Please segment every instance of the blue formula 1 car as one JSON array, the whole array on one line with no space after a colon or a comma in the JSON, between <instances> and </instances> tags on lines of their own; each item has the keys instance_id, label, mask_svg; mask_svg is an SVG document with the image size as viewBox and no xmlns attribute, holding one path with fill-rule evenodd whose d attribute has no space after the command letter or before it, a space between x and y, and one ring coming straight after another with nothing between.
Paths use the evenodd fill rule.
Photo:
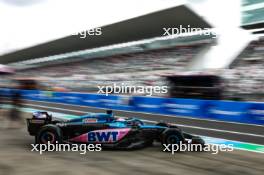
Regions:
<instances>
[{"instance_id":1,"label":"blue formula 1 car","mask_svg":"<svg viewBox=\"0 0 264 175\"><path fill-rule=\"evenodd\" d=\"M149 125L136 118L131 118L115 117L112 111L108 111L105 113L94 113L82 116L66 121L54 120L50 114L46 112L37 112L33 113L33 118L27 119L28 131L30 135L35 136L35 140L37 144L45 144L49 143L53 144L58 143L65 143L96 144L100 143L102 147L124 149L140 148L150 146L152 145L153 141L157 141L163 144L178 144L182 143L191 144L204 144L204 141L200 137L191 135L184 132L176 126L163 123L158 123L155 125Z\"/></svg>"}]
</instances>

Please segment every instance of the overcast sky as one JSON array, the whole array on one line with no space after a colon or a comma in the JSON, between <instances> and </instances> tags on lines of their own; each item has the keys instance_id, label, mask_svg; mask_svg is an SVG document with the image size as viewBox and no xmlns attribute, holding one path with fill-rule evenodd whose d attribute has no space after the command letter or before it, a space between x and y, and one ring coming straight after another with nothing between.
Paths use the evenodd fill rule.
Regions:
<instances>
[{"instance_id":1,"label":"overcast sky","mask_svg":"<svg viewBox=\"0 0 264 175\"><path fill-rule=\"evenodd\" d=\"M97 27L141 15L154 11L177 5L182 1L176 0L100 0L23 0L0 0L0 55L10 51L31 46L40 43L63 37L82 30Z\"/></svg>"},{"instance_id":2,"label":"overcast sky","mask_svg":"<svg viewBox=\"0 0 264 175\"><path fill-rule=\"evenodd\" d=\"M82 30L89 29L116 22L155 11L178 5L186 2L182 0L93 0L95 1L89 0L0 0L0 55L6 53L31 46L48 41L63 37ZM187 0L194 3L194 7L201 15L209 17L209 22L213 22L219 20L224 22L228 21L233 24L234 22L223 17L222 8L218 8L222 4L226 14L228 10L226 5L237 0ZM226 1L226 3L217 4L216 1L221 2ZM219 13L216 13L218 9Z\"/></svg>"}]
</instances>

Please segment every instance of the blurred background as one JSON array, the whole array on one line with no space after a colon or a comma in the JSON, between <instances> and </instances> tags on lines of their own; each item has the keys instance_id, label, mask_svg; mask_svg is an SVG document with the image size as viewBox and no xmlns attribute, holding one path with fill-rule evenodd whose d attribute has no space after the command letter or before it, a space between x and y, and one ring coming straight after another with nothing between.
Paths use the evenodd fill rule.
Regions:
<instances>
[{"instance_id":1,"label":"blurred background","mask_svg":"<svg viewBox=\"0 0 264 175\"><path fill-rule=\"evenodd\" d=\"M8 100L0 96L1 109L0 114L0 126L4 123L2 118L9 116L11 129L14 122L23 123L22 119L29 117L33 109L46 110L62 115L67 114L75 116L90 112L102 112L102 109L46 103L22 101L18 89L50 91L50 100L53 92L76 92L96 94L99 86L113 86L113 84L131 86L168 86L168 93L164 94L158 93L152 96L157 97L169 97L185 99L201 99L263 102L264 95L264 0L113 0L98 0L94 1L80 0L0 0L0 89L11 89L12 94ZM30 145L34 140L26 134L24 124L22 129L12 130L0 128L0 175L27 174L85 174L89 173L98 174L165 174L234 174L245 172L249 174L263 174L263 155L257 153L237 151L214 156L207 154L190 153L177 155L177 159L170 155L158 152L159 148L155 148L145 151L141 150L135 153L127 152L105 152L101 154L90 153L86 158L74 153L53 153L41 157L36 153L32 153L24 145ZM123 115L129 117L137 115L146 120L167 120L181 125L187 131L195 134L257 144L263 144L263 126L250 124L233 123L177 116L173 118L169 116L132 113L118 111ZM187 28L201 29L202 32L188 31L164 36L165 29L179 29L180 27ZM126 93L129 97L146 95L147 94ZM101 34L87 34L88 31L97 31ZM236 111L230 114L229 118L235 118ZM184 106L194 110L192 103ZM181 106L176 104L175 110L182 110ZM263 113L263 108L254 112Z\"/></svg>"},{"instance_id":2,"label":"blurred background","mask_svg":"<svg viewBox=\"0 0 264 175\"><path fill-rule=\"evenodd\" d=\"M169 94L153 94L159 96L190 98L223 99L260 101L264 98L262 71L263 47L263 4L261 0L235 0L231 2L223 1L194 0L186 1L155 1L151 6L148 1L143 1L141 10L137 9L138 2L111 2L111 8L107 7L108 2L71 2L63 3L59 1L31 1L15 0L7 1L1 0L1 16L2 22L1 33L0 60L2 73L8 75L1 75L1 87L11 86L14 79L25 84L35 84L27 88L38 88L45 90L88 92L96 93L99 86L122 82L130 86L153 85L169 85ZM210 34L202 34L193 32L164 36L164 28L179 28L180 25L193 28L210 28ZM82 31L100 27L102 34L98 36L90 35L83 38ZM59 6L61 14L56 14ZM71 11L66 8L72 6ZM191 78L193 83L188 83ZM70 35L77 32L77 35Z\"/></svg>"}]
</instances>

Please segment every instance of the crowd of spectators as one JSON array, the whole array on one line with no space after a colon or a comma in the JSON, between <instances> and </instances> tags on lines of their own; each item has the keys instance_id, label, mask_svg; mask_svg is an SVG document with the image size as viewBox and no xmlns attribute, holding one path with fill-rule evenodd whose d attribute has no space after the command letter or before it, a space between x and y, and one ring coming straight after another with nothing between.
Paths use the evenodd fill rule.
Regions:
<instances>
[{"instance_id":1,"label":"crowd of spectators","mask_svg":"<svg viewBox=\"0 0 264 175\"><path fill-rule=\"evenodd\" d=\"M226 69L222 72L222 76L226 79L226 87L228 95L238 99L258 101L264 99L264 46L264 38L257 41L252 41L249 45L240 55L231 66L230 69Z\"/></svg>"},{"instance_id":2,"label":"crowd of spectators","mask_svg":"<svg viewBox=\"0 0 264 175\"><path fill-rule=\"evenodd\" d=\"M196 45L194 46L179 46L174 48L166 49L135 53L118 55L109 57L91 59L87 59L82 61L67 63L64 64L45 67L36 68L31 70L26 70L25 75L31 74L34 75L38 71L38 76L59 77L66 77L76 75L84 75L107 74L121 73L140 72L148 71L165 70L179 70L183 68L189 61L202 47L202 45Z\"/></svg>"},{"instance_id":3,"label":"crowd of spectators","mask_svg":"<svg viewBox=\"0 0 264 175\"><path fill-rule=\"evenodd\" d=\"M42 80L47 80L46 84L53 87L62 87L74 91L79 91L92 92L98 90L97 86L108 85L115 83L124 83L131 86L162 85L166 84L166 82L162 75L166 75L184 72L186 67L192 58L193 58L204 48L205 44L198 44L196 45L179 46L172 48L164 49L141 52L137 53L125 54L108 57L92 59L86 59L82 61L68 63L57 65L36 68L27 70L19 73L22 76L30 76L35 75L44 79ZM222 77L224 81L224 86L225 96L229 99L253 100L256 101L264 99L264 38L251 42L247 48L243 51L230 67L231 68L216 71L216 74Z\"/></svg>"},{"instance_id":4,"label":"crowd of spectators","mask_svg":"<svg viewBox=\"0 0 264 175\"><path fill-rule=\"evenodd\" d=\"M108 57L92 59L87 59L82 61L67 63L59 65L48 66L31 69L20 72L19 75L23 77L34 76L39 77L43 80L47 80L50 86L62 86L69 90L78 91L93 91L98 89L96 85L110 85L114 82L120 83L122 82L128 85L139 86L163 84L165 83L161 75L184 71L184 68L199 51L205 47L202 43L197 45L181 46L165 49L155 50L143 52L119 55Z\"/></svg>"}]
</instances>

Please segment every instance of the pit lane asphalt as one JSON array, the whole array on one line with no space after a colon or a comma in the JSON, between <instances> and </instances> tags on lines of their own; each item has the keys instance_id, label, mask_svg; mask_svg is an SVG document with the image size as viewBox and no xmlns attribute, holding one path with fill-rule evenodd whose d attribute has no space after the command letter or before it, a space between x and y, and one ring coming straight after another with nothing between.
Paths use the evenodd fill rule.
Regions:
<instances>
[{"instance_id":1,"label":"pit lane asphalt","mask_svg":"<svg viewBox=\"0 0 264 175\"><path fill-rule=\"evenodd\" d=\"M260 144L264 144L264 126L256 125L251 125L235 123L231 123L220 121L203 120L192 118L176 116L172 116L151 114L136 112L122 111L114 110L115 115L119 116L130 117L135 117L146 120L153 121L158 121L156 122L162 121L177 124L185 131L194 134L213 137L245 142ZM75 115L83 115L87 112L105 112L106 109L91 107L71 105L62 104L58 103L42 102L38 101L25 101L24 105L27 107L36 109L45 110L63 113Z\"/></svg>"},{"instance_id":2,"label":"pit lane asphalt","mask_svg":"<svg viewBox=\"0 0 264 175\"><path fill-rule=\"evenodd\" d=\"M240 174L255 175L262 175L264 171L263 162L264 158L263 154L251 152L235 150L231 152L219 152L219 154L212 154L209 152L183 152L174 154L162 152L160 146L155 146L144 149L129 151L114 151L88 152L84 156L77 152L46 152L41 155L37 152L31 152L32 147L29 145L34 143L34 138L28 135L25 124L21 129L7 129L2 126L4 120L0 120L0 175L86 175L224 175L236 175ZM23 113L23 118L28 118L32 115L28 113ZM6 116L5 112L1 111L0 119Z\"/></svg>"}]
</instances>

